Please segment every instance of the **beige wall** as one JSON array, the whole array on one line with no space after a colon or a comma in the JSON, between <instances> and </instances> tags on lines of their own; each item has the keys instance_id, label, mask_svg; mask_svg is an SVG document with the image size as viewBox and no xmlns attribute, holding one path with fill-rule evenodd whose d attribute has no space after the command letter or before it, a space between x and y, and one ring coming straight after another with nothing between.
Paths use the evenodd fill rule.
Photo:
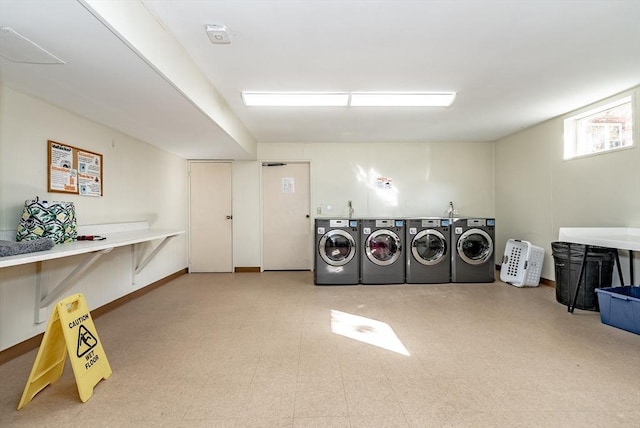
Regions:
<instances>
[{"instance_id":1,"label":"beige wall","mask_svg":"<svg viewBox=\"0 0 640 428\"><path fill-rule=\"evenodd\" d=\"M640 150L638 146L638 103L634 106L636 114L634 129L635 147L628 149L570 160L563 160L563 120L576 113L606 103L608 99L575 112L571 112L495 142L495 158L497 237L497 248L503 250L507 240L511 238L527 240L546 249L546 254L542 277L551 279L555 278L553 259L551 255L551 242L558 240L559 227L640 227ZM623 252L622 265L628 281L628 256ZM635 100L640 99L640 86L626 93L633 94ZM640 265L636 259L636 273Z\"/></svg>"},{"instance_id":2,"label":"beige wall","mask_svg":"<svg viewBox=\"0 0 640 428\"><path fill-rule=\"evenodd\" d=\"M79 225L140 221L148 221L153 228L187 229L186 161L158 149L153 146L6 87L0 85L0 230L15 230L25 200L38 196L43 199L71 201L75 204ZM173 239L136 278L136 285L131 284L132 247L119 248L105 255L80 278L78 283L66 293L83 292L91 310L187 267L186 234ZM49 139L103 154L104 166L104 197L98 198L47 192L47 143ZM34 324L35 282L35 263L21 266L0 269L0 351L43 331L47 324ZM43 263L44 280L53 287L85 258L78 256Z\"/></svg>"},{"instance_id":3,"label":"beige wall","mask_svg":"<svg viewBox=\"0 0 640 428\"><path fill-rule=\"evenodd\" d=\"M234 162L234 266L261 266L261 222L262 216L260 198L262 161L305 161L310 163L311 187L310 192L312 220L317 217L348 217L348 200L353 201L354 217L384 217L443 216L450 200L462 215L494 217L493 148L492 143L400 143L388 144L378 143L356 144L310 143L270 143L258 145L259 162ZM376 188L376 179L381 176L392 178L392 190L382 191Z\"/></svg>"},{"instance_id":4,"label":"beige wall","mask_svg":"<svg viewBox=\"0 0 640 428\"><path fill-rule=\"evenodd\" d=\"M353 201L354 217L381 217L442 216L446 211L449 201L453 201L461 216L494 216L493 147L491 143L375 143L360 144L326 143L269 143L259 145L258 155L261 161L286 161L303 160L311 162L311 217L339 217L348 215L348 200ZM377 189L376 180L379 176L392 179L392 190Z\"/></svg>"}]
</instances>

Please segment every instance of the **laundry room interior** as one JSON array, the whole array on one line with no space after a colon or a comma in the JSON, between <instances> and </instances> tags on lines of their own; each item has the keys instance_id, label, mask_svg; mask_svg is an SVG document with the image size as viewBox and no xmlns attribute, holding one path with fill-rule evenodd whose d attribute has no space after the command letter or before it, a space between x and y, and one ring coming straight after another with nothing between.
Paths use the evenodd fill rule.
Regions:
<instances>
[{"instance_id":1,"label":"laundry room interior","mask_svg":"<svg viewBox=\"0 0 640 428\"><path fill-rule=\"evenodd\" d=\"M507 59L488 54L488 63L466 63L438 50L439 54L478 73L458 73L420 58L404 62L387 40L381 46L398 67L353 54L354 46L367 46L351 28L340 33L358 40L342 49L339 40L330 39L334 55L347 66L364 63L347 72L331 62L303 60L305 49L288 38L281 55L271 39L261 54L258 16L241 18L251 2L190 2L181 15L176 1L38 1L32 9L11 0L0 0L0 165L0 238L7 248L16 248L16 232L30 200L73 202L79 235L89 240L57 243L52 250L0 257L0 374L3 378L0 426L25 426L44 422L51 411L59 423L68 416L54 410L57 405L80 417L93 405L103 423L174 423L229 426L399 426L568 426L589 416L607 426L625 426L640 417L637 407L640 334L605 325L596 311L556 300L557 261L552 244L559 241L583 243L585 267L588 247L598 245L569 235L587 229L605 233L628 233L603 288L637 288L640 275L640 108L640 57L640 9L640 1L595 1L573 26L609 11L627 24L609 53L619 68L599 64L585 74L561 61L541 48L523 42L539 32L527 25L518 45L514 40L501 50ZM112 363L114 376L99 383L89 403L79 403L71 373L46 388L21 411L14 410L57 300L78 292L85 297ZM243 90L343 92L351 99L359 91L455 91L455 101L447 107L275 107L246 107ZM633 108L630 144L567 159L565 143L568 122L622 101ZM143 406L143 417L126 407L120 416L108 414L125 400L109 388L141 369L146 348L150 366L173 368L177 334L202 327L196 320L207 321L202 341L185 336L188 363L168 376L171 392L151 394L166 410ZM349 315L395 326L414 362L394 365L401 353L357 346L332 333L324 317L337 312L342 323ZM53 189L51 143L101 156L100 194ZM398 230L402 277L377 282L374 268L365 266L368 236L383 219ZM453 274L456 241L470 218L491 235L490 271ZM419 265L406 268L422 219L435 219L447 246L447 267L426 280ZM535 284L521 288L500 279L505 252L515 240L543 249ZM319 249L332 220L342 220L356 248L349 279L334 278L347 268L323 266ZM581 392L572 379L595 379L612 397L617 388L628 397L616 403L610 398L596 410L569 409L569 398ZM344 12L336 28L355 15L365 23L383 23L383 13L363 12L372 2L326 2L308 2L311 9L327 19ZM473 412L464 408L463 387L478 388L483 367L495 388L519 394L521 403L500 411L496 394L471 399ZM65 61L43 65L12 60L6 42L17 35ZM445 7L449 14L474 5L466 0L456 6L438 2L402 2L400 15L412 24L405 37L426 37L411 15ZM254 6L267 15L292 20L306 16L295 2L266 1ZM450 348L449 361L465 352L464 341L482 356L480 365L447 367L435 363L436 353ZM545 373L539 383L509 341L517 336L532 337L536 369ZM196 197L193 165L228 166L224 181L207 177L202 196ZM302 398L314 384L329 389L334 407L323 413ZM528 392L542 398L555 377L563 380L543 404L547 417L521 407ZM304 372L306 348L331 360L330 375ZM353 398L368 388L398 404L386 413ZM632 364L626 378L611 366L595 374L609 347L616 350L611 363ZM543 15L573 16L577 9L545 2ZM207 9L217 24L227 16L228 30L215 25L213 37L198 15ZM406 379L423 377L448 399L434 397ZM514 376L510 381L496 364L503 349L514 351L507 364ZM279 401L270 408L257 402L269 396L266 385L273 380ZM557 59L577 78L549 76ZM484 327L496 334L499 352L480 339ZM383 374L382 379L359 371L356 357L376 362L363 367ZM426 393L438 407L408 400L407 395ZM209 408L232 385L226 408ZM125 322L137 324L140 343L132 343ZM316 25L308 18L313 48L320 51ZM201 400L180 379L187 369ZM196 228L196 199L206 199L201 220ZM290 36L303 27L288 25L273 31ZM175 410L167 397L188 389ZM198 355L206 365L201 378L193 376ZM292 165L303 165L304 179L293 178ZM301 206L287 205L289 195L302 196ZM591 388L585 394L593 404L601 395ZM425 84L431 66L439 81ZM492 10L501 10L499 2L483 1ZM209 260L196 269L195 254ZM166 352L151 348L154 336ZM381 11L392 11L391 2L383 1ZM585 349L588 356L565 362ZM362 376L367 386L349 384ZM315 339L331 353L309 344ZM526 379L536 386L518 389ZM295 226L285 214L300 217ZM599 47L601 35L588 40ZM502 71L500 61L514 62ZM449 328L461 341L446 336ZM414 66L404 74L396 68Z\"/></svg>"}]
</instances>

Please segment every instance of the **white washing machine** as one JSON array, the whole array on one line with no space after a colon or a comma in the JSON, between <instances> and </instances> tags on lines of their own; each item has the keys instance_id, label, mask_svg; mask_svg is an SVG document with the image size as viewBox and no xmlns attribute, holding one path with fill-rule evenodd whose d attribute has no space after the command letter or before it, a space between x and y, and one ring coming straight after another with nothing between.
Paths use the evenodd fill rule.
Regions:
<instances>
[{"instance_id":1,"label":"white washing machine","mask_svg":"<svg viewBox=\"0 0 640 428\"><path fill-rule=\"evenodd\" d=\"M359 284L359 257L358 242L360 238L359 221L354 219L315 219L315 248L314 281L315 285L342 285Z\"/></svg>"},{"instance_id":2,"label":"white washing machine","mask_svg":"<svg viewBox=\"0 0 640 428\"><path fill-rule=\"evenodd\" d=\"M360 243L362 250L360 261L361 284L390 284L405 283L405 260L404 255L405 221L394 219L362 219L361 224L361 236Z\"/></svg>"},{"instance_id":3,"label":"white washing machine","mask_svg":"<svg viewBox=\"0 0 640 428\"><path fill-rule=\"evenodd\" d=\"M451 256L450 251L450 219L444 218L416 218L406 220L406 235L407 251L405 251L406 265L406 283L448 283L450 279Z\"/></svg>"},{"instance_id":4,"label":"white washing machine","mask_svg":"<svg viewBox=\"0 0 640 428\"><path fill-rule=\"evenodd\" d=\"M467 283L476 282L480 283L495 282L495 257L494 252L495 230L495 218L458 218L452 220L451 229L452 256L451 261L451 282L458 283Z\"/></svg>"}]
</instances>

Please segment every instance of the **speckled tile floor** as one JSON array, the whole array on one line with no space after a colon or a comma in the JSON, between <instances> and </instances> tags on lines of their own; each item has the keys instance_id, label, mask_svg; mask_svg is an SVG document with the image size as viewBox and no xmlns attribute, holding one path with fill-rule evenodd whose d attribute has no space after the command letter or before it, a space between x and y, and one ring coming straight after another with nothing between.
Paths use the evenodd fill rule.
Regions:
<instances>
[{"instance_id":1,"label":"speckled tile floor","mask_svg":"<svg viewBox=\"0 0 640 428\"><path fill-rule=\"evenodd\" d=\"M601 324L598 313L577 310L571 315L556 300L552 287L521 289L498 282L485 284L352 286L314 287L312 272L270 272L258 273L185 275L94 320L114 375L98 384L90 401L81 404L69 363L61 379L43 390L23 410L16 410L36 355L36 350L0 366L0 427L90 426L95 427L312 427L636 427L640 418L640 336ZM352 337L332 332L332 311L355 315L353 325L348 325L348 315L342 315L342 330L352 330ZM396 335L382 334L380 322L386 323ZM382 342L401 344L396 350Z\"/></svg>"}]
</instances>

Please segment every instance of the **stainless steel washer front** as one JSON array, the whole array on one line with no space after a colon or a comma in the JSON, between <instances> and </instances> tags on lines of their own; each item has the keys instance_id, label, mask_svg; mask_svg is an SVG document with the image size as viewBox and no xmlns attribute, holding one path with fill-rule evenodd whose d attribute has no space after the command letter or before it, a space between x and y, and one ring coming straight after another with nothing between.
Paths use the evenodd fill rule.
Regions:
<instances>
[{"instance_id":1,"label":"stainless steel washer front","mask_svg":"<svg viewBox=\"0 0 640 428\"><path fill-rule=\"evenodd\" d=\"M315 231L314 280L315 285L354 285L359 283L360 277L360 220L346 218L331 219L317 218L315 222Z\"/></svg>"},{"instance_id":2,"label":"stainless steel washer front","mask_svg":"<svg viewBox=\"0 0 640 428\"><path fill-rule=\"evenodd\" d=\"M362 219L361 224L359 245L362 251L360 258L360 284L400 284L405 282L405 257L404 253L405 237L405 219Z\"/></svg>"}]
</instances>

